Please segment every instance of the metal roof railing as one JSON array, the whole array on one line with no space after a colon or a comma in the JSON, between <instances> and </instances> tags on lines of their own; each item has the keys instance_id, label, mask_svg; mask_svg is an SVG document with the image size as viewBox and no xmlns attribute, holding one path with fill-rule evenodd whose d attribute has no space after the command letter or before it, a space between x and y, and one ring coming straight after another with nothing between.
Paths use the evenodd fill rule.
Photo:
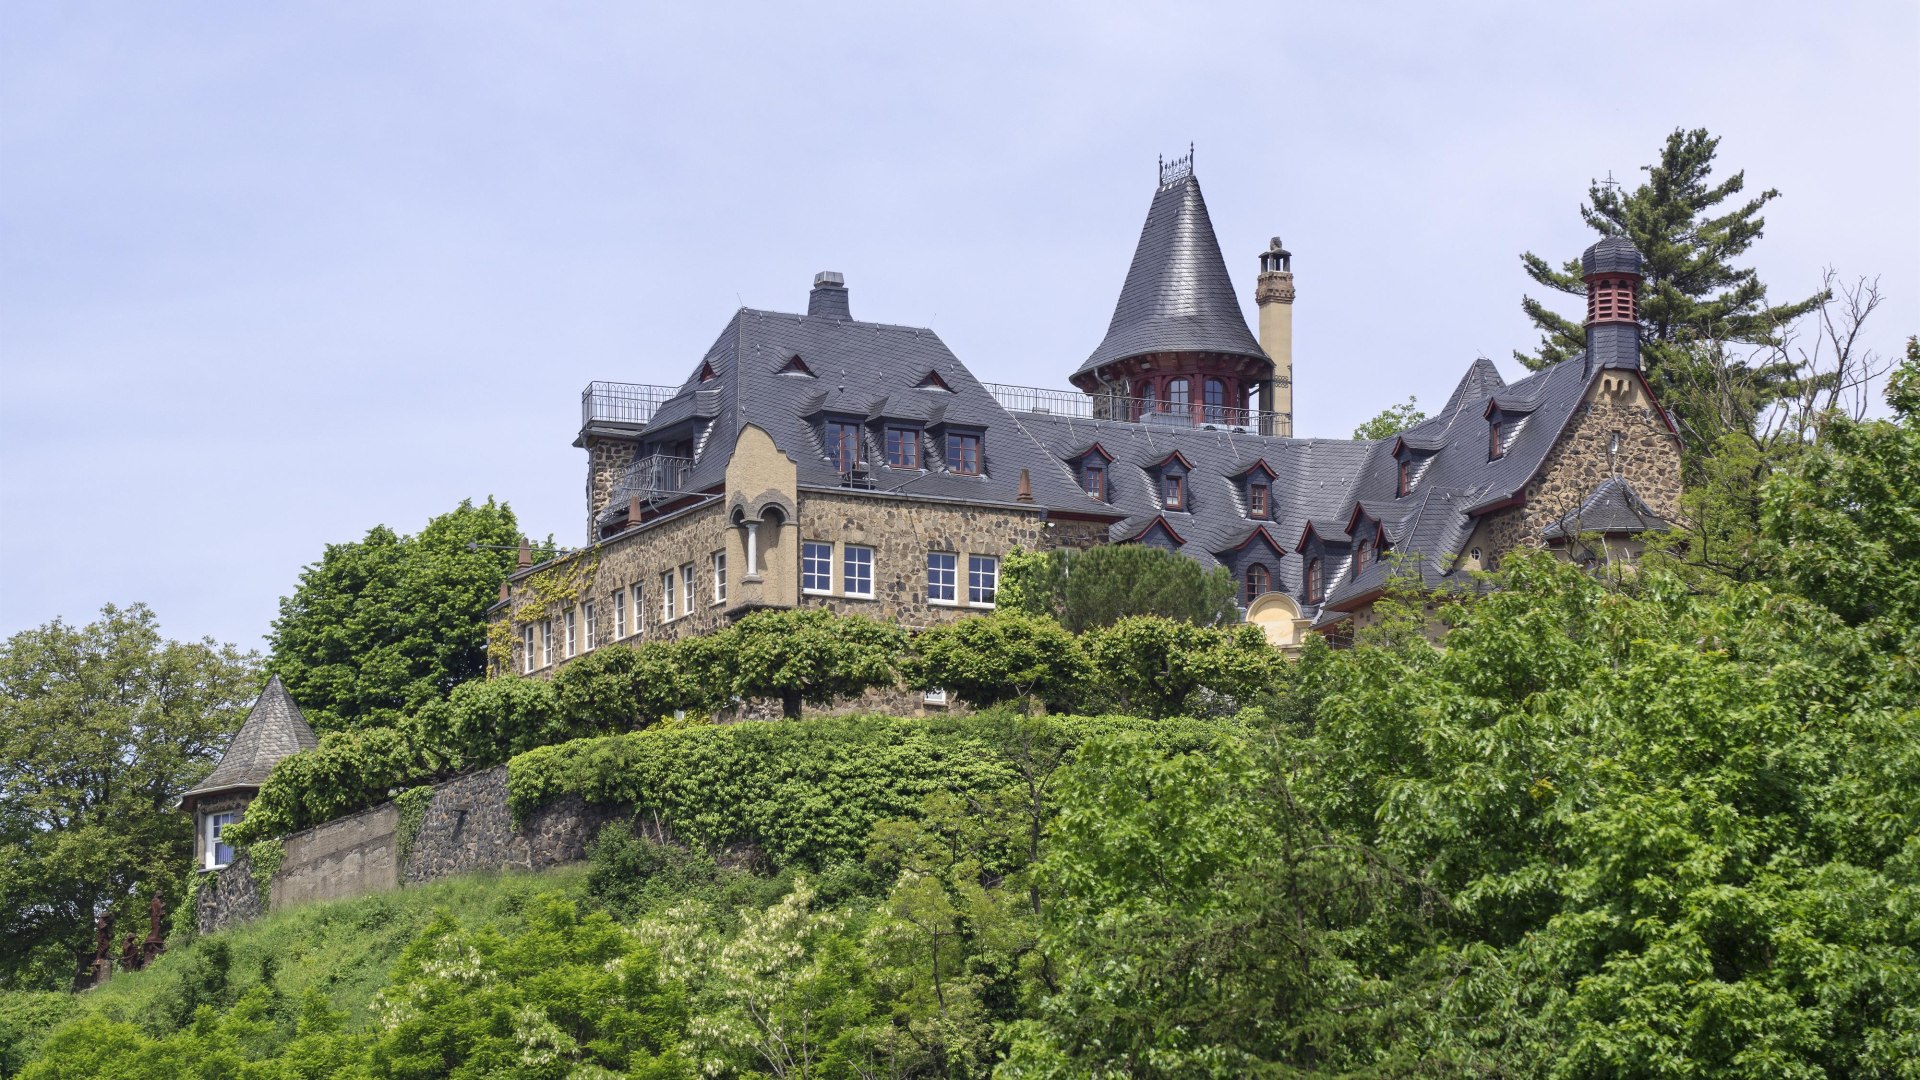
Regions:
<instances>
[{"instance_id":1,"label":"metal roof railing","mask_svg":"<svg viewBox=\"0 0 1920 1080\"><path fill-rule=\"evenodd\" d=\"M660 405L675 396L680 389L676 386L593 381L582 392L582 427L598 422L644 425L650 420Z\"/></svg>"},{"instance_id":2,"label":"metal roof railing","mask_svg":"<svg viewBox=\"0 0 1920 1080\"><path fill-rule=\"evenodd\" d=\"M1282 437L1291 435L1291 414L1196 402L1177 403L1169 400L1127 397L1111 394L1089 395L1077 392L992 383L982 384L1007 411L1175 427L1240 431Z\"/></svg>"}]
</instances>

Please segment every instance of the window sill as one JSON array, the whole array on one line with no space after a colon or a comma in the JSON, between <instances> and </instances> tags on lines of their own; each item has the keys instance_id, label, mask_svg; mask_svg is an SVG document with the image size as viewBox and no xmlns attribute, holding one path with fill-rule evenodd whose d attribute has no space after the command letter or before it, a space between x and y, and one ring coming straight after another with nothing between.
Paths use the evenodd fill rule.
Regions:
<instances>
[{"instance_id":1,"label":"window sill","mask_svg":"<svg viewBox=\"0 0 1920 1080\"><path fill-rule=\"evenodd\" d=\"M996 604L992 602L978 602L970 601L964 606L975 609L991 610L995 608Z\"/></svg>"},{"instance_id":2,"label":"window sill","mask_svg":"<svg viewBox=\"0 0 1920 1080\"><path fill-rule=\"evenodd\" d=\"M802 588L802 595L815 596L833 596L832 590L825 590Z\"/></svg>"},{"instance_id":3,"label":"window sill","mask_svg":"<svg viewBox=\"0 0 1920 1080\"><path fill-rule=\"evenodd\" d=\"M876 599L876 594L871 593L846 593L842 594L844 599L867 601L872 601Z\"/></svg>"}]
</instances>

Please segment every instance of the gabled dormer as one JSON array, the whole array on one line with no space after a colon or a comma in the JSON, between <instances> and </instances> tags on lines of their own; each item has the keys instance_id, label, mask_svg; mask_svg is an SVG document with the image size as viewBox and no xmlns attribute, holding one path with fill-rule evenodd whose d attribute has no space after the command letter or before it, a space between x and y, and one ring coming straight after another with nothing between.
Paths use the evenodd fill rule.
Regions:
<instances>
[{"instance_id":1,"label":"gabled dormer","mask_svg":"<svg viewBox=\"0 0 1920 1080\"><path fill-rule=\"evenodd\" d=\"M1191 478L1193 464L1177 450L1147 469L1152 484L1156 503L1163 511L1186 513L1192 513L1193 497Z\"/></svg>"},{"instance_id":2,"label":"gabled dormer","mask_svg":"<svg viewBox=\"0 0 1920 1080\"><path fill-rule=\"evenodd\" d=\"M1488 461L1497 460L1504 456L1513 439L1524 424L1526 417L1534 410L1534 402L1524 400L1503 400L1497 395L1489 399L1483 413L1488 425Z\"/></svg>"},{"instance_id":3,"label":"gabled dormer","mask_svg":"<svg viewBox=\"0 0 1920 1080\"><path fill-rule=\"evenodd\" d=\"M1110 469L1114 458L1100 443L1096 442L1066 459L1065 463L1075 476L1082 489L1089 495L1102 502L1111 502Z\"/></svg>"},{"instance_id":4,"label":"gabled dormer","mask_svg":"<svg viewBox=\"0 0 1920 1080\"><path fill-rule=\"evenodd\" d=\"M1356 503L1349 516L1346 530L1351 543L1352 558L1351 565L1351 576L1357 580L1372 566L1383 559L1391 548L1391 541L1383 522L1368 512L1362 504Z\"/></svg>"},{"instance_id":5,"label":"gabled dormer","mask_svg":"<svg viewBox=\"0 0 1920 1080\"><path fill-rule=\"evenodd\" d=\"M809 366L800 355L796 353L788 357L778 370L776 374L815 378L815 374Z\"/></svg>"},{"instance_id":6,"label":"gabled dormer","mask_svg":"<svg viewBox=\"0 0 1920 1080\"><path fill-rule=\"evenodd\" d=\"M1157 516L1127 541L1176 552L1186 544L1185 538L1162 516Z\"/></svg>"},{"instance_id":7,"label":"gabled dormer","mask_svg":"<svg viewBox=\"0 0 1920 1080\"><path fill-rule=\"evenodd\" d=\"M935 369L929 369L915 385L916 389L940 391L952 393L952 387L944 377Z\"/></svg>"},{"instance_id":8,"label":"gabled dormer","mask_svg":"<svg viewBox=\"0 0 1920 1080\"><path fill-rule=\"evenodd\" d=\"M1396 464L1396 477L1395 498L1404 498L1412 494L1433 458L1444 444L1439 441L1431 442L1417 438L1410 438L1403 434L1396 439L1390 453Z\"/></svg>"},{"instance_id":9,"label":"gabled dormer","mask_svg":"<svg viewBox=\"0 0 1920 1080\"><path fill-rule=\"evenodd\" d=\"M1275 588L1279 578L1279 571L1285 552L1265 525L1255 525L1229 547L1213 552L1216 558L1241 584L1241 606L1250 606L1254 600Z\"/></svg>"},{"instance_id":10,"label":"gabled dormer","mask_svg":"<svg viewBox=\"0 0 1920 1080\"><path fill-rule=\"evenodd\" d=\"M1273 481L1278 474L1262 459L1256 460L1229 478L1235 485L1248 519L1259 521L1275 520L1278 513L1273 494Z\"/></svg>"},{"instance_id":11,"label":"gabled dormer","mask_svg":"<svg viewBox=\"0 0 1920 1080\"><path fill-rule=\"evenodd\" d=\"M1304 528L1295 549L1302 559L1300 600L1304 605L1313 606L1323 603L1346 560L1350 545L1345 537L1322 529L1310 520Z\"/></svg>"}]
</instances>

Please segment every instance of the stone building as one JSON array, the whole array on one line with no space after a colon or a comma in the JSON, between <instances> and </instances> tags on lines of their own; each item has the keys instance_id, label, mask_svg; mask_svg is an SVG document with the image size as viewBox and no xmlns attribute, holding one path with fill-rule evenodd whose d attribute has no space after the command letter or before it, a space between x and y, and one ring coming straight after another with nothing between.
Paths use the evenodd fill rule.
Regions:
<instances>
[{"instance_id":1,"label":"stone building","mask_svg":"<svg viewBox=\"0 0 1920 1080\"><path fill-rule=\"evenodd\" d=\"M195 823L195 867L209 870L222 868L233 860L235 850L221 841L226 827L238 822L277 762L293 754L317 746L316 736L277 676L272 675L213 771L199 784L181 796L177 808L191 816Z\"/></svg>"},{"instance_id":2,"label":"stone building","mask_svg":"<svg viewBox=\"0 0 1920 1080\"><path fill-rule=\"evenodd\" d=\"M1275 238L1257 257L1258 338L1243 315L1189 157L1165 163L1106 335L1068 377L1074 391L980 383L932 330L857 320L841 274L817 274L804 315L741 308L678 386L595 382L584 390L578 446L587 453L587 546L512 575L494 612L494 667L534 675L608 642L708 632L754 609L823 606L920 628L993 607L1001 560L1008 551L1144 542L1232 571L1248 617L1285 647L1310 630L1363 619L1393 572L1417 574L1429 586L1465 585L1516 546L1559 546L1578 558L1631 557L1642 533L1667 529L1679 496L1679 438L1640 370L1635 302L1641 258L1624 240L1602 240L1585 254L1589 304L1586 353L1507 385L1487 359L1473 361L1439 414L1387 440L1294 439L1291 253Z\"/></svg>"}]
</instances>

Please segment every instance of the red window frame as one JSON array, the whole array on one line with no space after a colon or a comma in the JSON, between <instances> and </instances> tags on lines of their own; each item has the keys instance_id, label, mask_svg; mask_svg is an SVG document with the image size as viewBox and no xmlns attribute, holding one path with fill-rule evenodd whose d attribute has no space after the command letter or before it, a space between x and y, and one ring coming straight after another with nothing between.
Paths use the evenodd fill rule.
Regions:
<instances>
[{"instance_id":1,"label":"red window frame","mask_svg":"<svg viewBox=\"0 0 1920 1080\"><path fill-rule=\"evenodd\" d=\"M981 439L980 435L949 432L946 437L946 455L949 472L960 475L981 475Z\"/></svg>"},{"instance_id":2,"label":"red window frame","mask_svg":"<svg viewBox=\"0 0 1920 1080\"><path fill-rule=\"evenodd\" d=\"M1162 504L1164 509L1177 510L1184 509L1185 478L1183 474L1175 473L1167 473L1162 475Z\"/></svg>"},{"instance_id":3,"label":"red window frame","mask_svg":"<svg viewBox=\"0 0 1920 1080\"><path fill-rule=\"evenodd\" d=\"M1270 516L1270 487L1266 482L1255 481L1249 483L1249 517L1265 519Z\"/></svg>"},{"instance_id":4,"label":"red window frame","mask_svg":"<svg viewBox=\"0 0 1920 1080\"><path fill-rule=\"evenodd\" d=\"M845 421L826 421L824 428L824 439L828 457L840 473L850 473L861 460L861 446L859 424Z\"/></svg>"},{"instance_id":5,"label":"red window frame","mask_svg":"<svg viewBox=\"0 0 1920 1080\"><path fill-rule=\"evenodd\" d=\"M1245 576L1245 598L1249 605L1259 596L1271 590L1271 574L1264 564L1256 563L1248 567Z\"/></svg>"},{"instance_id":6,"label":"red window frame","mask_svg":"<svg viewBox=\"0 0 1920 1080\"><path fill-rule=\"evenodd\" d=\"M919 433L916 429L897 427L888 427L885 434L888 465L895 468L916 469L920 468L920 454Z\"/></svg>"}]
</instances>

